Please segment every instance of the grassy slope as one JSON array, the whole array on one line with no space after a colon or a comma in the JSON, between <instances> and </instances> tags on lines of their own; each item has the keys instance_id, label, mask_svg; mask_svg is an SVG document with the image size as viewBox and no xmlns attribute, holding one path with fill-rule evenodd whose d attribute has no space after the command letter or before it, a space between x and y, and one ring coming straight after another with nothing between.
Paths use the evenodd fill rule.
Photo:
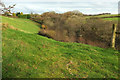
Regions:
<instances>
[{"instance_id":1,"label":"grassy slope","mask_svg":"<svg viewBox=\"0 0 120 80\"><path fill-rule=\"evenodd\" d=\"M109 15L99 15L95 17L109 17L120 16L117 14L111 14Z\"/></svg>"},{"instance_id":2,"label":"grassy slope","mask_svg":"<svg viewBox=\"0 0 120 80\"><path fill-rule=\"evenodd\" d=\"M112 14L110 15L103 15L93 16L91 17L94 17L103 18L106 20L113 21L118 21L120 18L118 17L114 17L115 16L120 16L117 14ZM91 16L87 16L89 19ZM109 18L105 18L103 17L107 17ZM113 18L111 18L108 17L113 17Z\"/></svg>"},{"instance_id":3,"label":"grassy slope","mask_svg":"<svg viewBox=\"0 0 120 80\"><path fill-rule=\"evenodd\" d=\"M114 17L116 18L103 18L106 20L114 21L118 21L120 18Z\"/></svg>"},{"instance_id":4,"label":"grassy slope","mask_svg":"<svg viewBox=\"0 0 120 80\"><path fill-rule=\"evenodd\" d=\"M39 30L39 26L38 28L39 24L38 26L37 23L34 22L28 19L24 19L20 18L22 19L18 18L10 18L2 16L2 22L4 23L8 23L8 24L13 26L21 30L23 30L30 33L37 33ZM35 24L36 24L36 25L35 25Z\"/></svg>"},{"instance_id":5,"label":"grassy slope","mask_svg":"<svg viewBox=\"0 0 120 80\"><path fill-rule=\"evenodd\" d=\"M93 78L108 77L117 78L118 63L118 59L117 54L118 56L119 52L114 50L108 49L104 49L83 44L75 43L68 43L60 42L50 39L40 36L35 34L31 34L19 31L18 30L6 29L7 30L3 30L3 44L2 42L3 48L3 77L20 77L43 78L48 78L52 77L57 78L59 77L64 78L70 77L68 78L76 77L87 78L85 77ZM3 20L8 20L7 18L3 18ZM23 19L22 18L20 22L21 24ZM14 25L16 23L11 23L12 26L12 24ZM16 27L18 26L13 26ZM34 33L34 29L33 32Z\"/></svg>"}]
</instances>

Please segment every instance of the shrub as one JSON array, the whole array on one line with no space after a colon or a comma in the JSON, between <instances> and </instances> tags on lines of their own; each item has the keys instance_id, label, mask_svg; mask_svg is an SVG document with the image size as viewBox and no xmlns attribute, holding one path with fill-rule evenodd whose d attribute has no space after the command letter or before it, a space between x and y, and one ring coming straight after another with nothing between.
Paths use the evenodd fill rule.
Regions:
<instances>
[{"instance_id":1,"label":"shrub","mask_svg":"<svg viewBox=\"0 0 120 80\"><path fill-rule=\"evenodd\" d=\"M23 12L21 12L20 15L23 15Z\"/></svg>"},{"instance_id":2,"label":"shrub","mask_svg":"<svg viewBox=\"0 0 120 80\"><path fill-rule=\"evenodd\" d=\"M50 35L44 31L39 31L38 34L46 37L51 38L53 39L51 35Z\"/></svg>"},{"instance_id":3,"label":"shrub","mask_svg":"<svg viewBox=\"0 0 120 80\"><path fill-rule=\"evenodd\" d=\"M46 26L44 25L42 25L42 29L46 29Z\"/></svg>"},{"instance_id":4,"label":"shrub","mask_svg":"<svg viewBox=\"0 0 120 80\"><path fill-rule=\"evenodd\" d=\"M29 14L27 14L27 19L30 19L31 17L31 15Z\"/></svg>"},{"instance_id":5,"label":"shrub","mask_svg":"<svg viewBox=\"0 0 120 80\"><path fill-rule=\"evenodd\" d=\"M15 17L17 15L15 13L11 13L13 14L11 15Z\"/></svg>"},{"instance_id":6,"label":"shrub","mask_svg":"<svg viewBox=\"0 0 120 80\"><path fill-rule=\"evenodd\" d=\"M18 12L17 11L16 16L19 16L20 14L20 12Z\"/></svg>"},{"instance_id":7,"label":"shrub","mask_svg":"<svg viewBox=\"0 0 120 80\"><path fill-rule=\"evenodd\" d=\"M11 16L9 12L5 12L4 15L7 16Z\"/></svg>"},{"instance_id":8,"label":"shrub","mask_svg":"<svg viewBox=\"0 0 120 80\"><path fill-rule=\"evenodd\" d=\"M24 15L19 14L18 17L21 18L30 19L32 17L28 14L24 14Z\"/></svg>"},{"instance_id":9,"label":"shrub","mask_svg":"<svg viewBox=\"0 0 120 80\"><path fill-rule=\"evenodd\" d=\"M18 15L19 18L23 18L27 19L27 15Z\"/></svg>"}]
</instances>

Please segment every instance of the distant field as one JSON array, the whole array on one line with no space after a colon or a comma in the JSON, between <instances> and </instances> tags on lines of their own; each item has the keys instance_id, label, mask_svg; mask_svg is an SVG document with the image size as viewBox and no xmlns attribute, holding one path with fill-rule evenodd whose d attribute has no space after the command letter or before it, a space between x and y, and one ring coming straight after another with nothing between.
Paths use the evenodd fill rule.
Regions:
<instances>
[{"instance_id":1,"label":"distant field","mask_svg":"<svg viewBox=\"0 0 120 80\"><path fill-rule=\"evenodd\" d=\"M119 20L120 22L120 17L116 17L119 16L120 16L120 15L116 14L113 14L109 15L103 15L91 16L85 16L88 18L94 17L95 19L95 17L98 18L102 18L106 20L115 21Z\"/></svg>"},{"instance_id":2,"label":"distant field","mask_svg":"<svg viewBox=\"0 0 120 80\"><path fill-rule=\"evenodd\" d=\"M104 18L105 20L116 21L120 20L120 18Z\"/></svg>"},{"instance_id":3,"label":"distant field","mask_svg":"<svg viewBox=\"0 0 120 80\"><path fill-rule=\"evenodd\" d=\"M7 28L3 31L2 35L3 35L2 41L3 39L2 46L3 60L2 67L3 65L2 70L3 78L118 78L118 55L120 54L118 51L110 49L104 49L83 44L77 43L66 43L53 40L36 34L32 34L24 32L18 30L14 30L9 28ZM11 18L3 17L3 22L6 22L15 27L33 33L37 33L38 29L38 26L33 22L29 20L23 19L15 19Z\"/></svg>"},{"instance_id":4,"label":"distant field","mask_svg":"<svg viewBox=\"0 0 120 80\"><path fill-rule=\"evenodd\" d=\"M94 17L108 17L119 16L118 14L111 14L109 15L99 15Z\"/></svg>"}]
</instances>

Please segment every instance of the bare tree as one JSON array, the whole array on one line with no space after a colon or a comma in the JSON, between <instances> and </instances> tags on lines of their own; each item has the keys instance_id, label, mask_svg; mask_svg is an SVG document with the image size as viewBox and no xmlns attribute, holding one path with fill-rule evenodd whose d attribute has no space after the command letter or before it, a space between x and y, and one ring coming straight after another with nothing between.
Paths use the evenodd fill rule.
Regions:
<instances>
[{"instance_id":1,"label":"bare tree","mask_svg":"<svg viewBox=\"0 0 120 80\"><path fill-rule=\"evenodd\" d=\"M11 13L11 9L13 9L16 5L17 4L11 5L8 7L6 7L6 5L4 3L0 2L0 6L2 7L0 10L3 14L7 14L5 13L9 14L13 14Z\"/></svg>"}]
</instances>

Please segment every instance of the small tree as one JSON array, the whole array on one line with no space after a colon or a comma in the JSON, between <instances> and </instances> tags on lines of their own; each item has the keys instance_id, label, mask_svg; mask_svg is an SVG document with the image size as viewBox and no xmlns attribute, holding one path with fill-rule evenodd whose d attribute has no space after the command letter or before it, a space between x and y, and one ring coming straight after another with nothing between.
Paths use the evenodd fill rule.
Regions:
<instances>
[{"instance_id":1,"label":"small tree","mask_svg":"<svg viewBox=\"0 0 120 80\"><path fill-rule=\"evenodd\" d=\"M17 15L15 13L11 13L13 14L11 15L15 17Z\"/></svg>"},{"instance_id":2,"label":"small tree","mask_svg":"<svg viewBox=\"0 0 120 80\"><path fill-rule=\"evenodd\" d=\"M16 16L19 16L20 14L20 12L18 12L17 11Z\"/></svg>"},{"instance_id":3,"label":"small tree","mask_svg":"<svg viewBox=\"0 0 120 80\"><path fill-rule=\"evenodd\" d=\"M23 15L23 12L21 12L20 15Z\"/></svg>"},{"instance_id":4,"label":"small tree","mask_svg":"<svg viewBox=\"0 0 120 80\"><path fill-rule=\"evenodd\" d=\"M5 6L5 4L0 2L0 4L2 7L0 10L1 11L2 11L4 15L8 16L8 15L12 14L11 12L11 8L12 10L16 5L17 4L11 5L8 7Z\"/></svg>"},{"instance_id":5,"label":"small tree","mask_svg":"<svg viewBox=\"0 0 120 80\"><path fill-rule=\"evenodd\" d=\"M44 25L42 25L42 29L46 29L46 26Z\"/></svg>"}]
</instances>

